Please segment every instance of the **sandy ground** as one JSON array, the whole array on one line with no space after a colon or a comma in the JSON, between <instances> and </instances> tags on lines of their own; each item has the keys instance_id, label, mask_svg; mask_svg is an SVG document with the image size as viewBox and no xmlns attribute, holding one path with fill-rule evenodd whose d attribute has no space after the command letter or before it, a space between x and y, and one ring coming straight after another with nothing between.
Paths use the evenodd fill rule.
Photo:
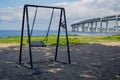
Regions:
<instances>
[{"instance_id":1,"label":"sandy ground","mask_svg":"<svg viewBox=\"0 0 120 80\"><path fill-rule=\"evenodd\" d=\"M120 43L116 42L117 43L113 42L112 43L108 43L96 44L93 43L89 44L81 44L71 45L70 47L71 59L72 63L70 64L64 64L60 62L51 61L50 59L54 59L55 47L56 46L48 46L44 48L32 48L33 55L34 69L30 69L28 68L29 60L28 47L26 46L23 47L23 52L22 59L23 65L18 65L19 53L19 45L13 44L0 44L0 80L120 80ZM57 61L67 62L68 58L67 59L66 47L64 46L59 46L58 57Z\"/></svg>"}]
</instances>

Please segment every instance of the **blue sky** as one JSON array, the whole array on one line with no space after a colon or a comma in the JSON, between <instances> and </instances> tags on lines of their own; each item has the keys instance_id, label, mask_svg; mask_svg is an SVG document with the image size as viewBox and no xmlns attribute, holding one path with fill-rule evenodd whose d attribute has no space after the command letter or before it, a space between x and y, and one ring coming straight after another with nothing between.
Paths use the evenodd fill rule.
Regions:
<instances>
[{"instance_id":1,"label":"blue sky","mask_svg":"<svg viewBox=\"0 0 120 80\"><path fill-rule=\"evenodd\" d=\"M4 7L2 8L7 7L16 7L23 6L25 4L32 4L45 5L50 5L56 3L60 3L65 2L65 0L1 0L0 3L0 7ZM77 0L66 0L67 3L68 2L72 2Z\"/></svg>"},{"instance_id":2,"label":"blue sky","mask_svg":"<svg viewBox=\"0 0 120 80\"><path fill-rule=\"evenodd\" d=\"M72 23L79 22L79 21L91 18L102 17L110 15L119 14L120 14L120 7L119 2L120 4L120 0L1 0L0 3L0 30L7 30L12 29L12 30L16 29L14 30L19 30L21 29L22 15L22 11L24 4L29 4L42 5L53 6L57 6L64 7L66 10L67 19L68 27L70 30L70 26ZM44 14L48 13L45 10ZM48 27L45 27L41 29L45 29ZM42 15L43 17L47 15Z\"/></svg>"},{"instance_id":3,"label":"blue sky","mask_svg":"<svg viewBox=\"0 0 120 80\"><path fill-rule=\"evenodd\" d=\"M22 13L22 7L23 9L22 5L23 6L26 4L42 5L44 5L49 6L50 4L50 6L57 3L64 3L65 1L66 0L1 0L0 3L0 10L1 8L0 14L0 18L1 16L0 21L1 25L0 26L0 30L9 29L18 29L19 30L21 25ZM67 1L65 2L72 2L76 0L69 0ZM19 15L16 15L17 14Z\"/></svg>"}]
</instances>

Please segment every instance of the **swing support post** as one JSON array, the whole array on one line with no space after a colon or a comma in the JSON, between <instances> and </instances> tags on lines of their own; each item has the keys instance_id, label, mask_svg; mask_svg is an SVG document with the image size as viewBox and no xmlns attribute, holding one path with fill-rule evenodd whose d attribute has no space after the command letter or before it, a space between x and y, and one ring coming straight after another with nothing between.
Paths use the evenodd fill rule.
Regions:
<instances>
[{"instance_id":1,"label":"swing support post","mask_svg":"<svg viewBox=\"0 0 120 80\"><path fill-rule=\"evenodd\" d=\"M25 5L23 11L23 16L22 25L21 36L20 45L20 49L19 60L19 64L21 64L22 54L22 48L23 40L24 28L25 16Z\"/></svg>"},{"instance_id":2,"label":"swing support post","mask_svg":"<svg viewBox=\"0 0 120 80\"><path fill-rule=\"evenodd\" d=\"M51 24L53 15L54 9L58 9L61 10L60 15L59 26L58 27L57 42L56 47L55 56L54 60L57 61L58 48L59 44L60 36L60 32L62 24L62 20L64 20L65 25L64 23L65 28L66 42L68 57L68 61L69 65L71 62L70 58L69 43L68 38L67 25L65 11L65 9L60 7L45 6L33 5L25 5L23 11L23 18L22 23L21 36L20 45L19 60L19 64L23 63L22 62L22 56L23 42L24 30L25 26L25 22L26 20L27 31L28 35L27 33L28 37L28 47L29 51L30 63L30 68L33 68L32 51L32 47L46 47L44 46L38 46L38 44L36 45L32 45L33 42L31 42L31 37L32 29L31 31L30 29L29 18L29 14L28 7L33 7L40 8L38 7L43 8L48 8L53 9L51 16L51 17L48 29L49 31ZM33 30L34 23L35 25L35 20L37 12L37 8L36 10L33 22L32 28ZM48 36L49 32L48 30L46 37Z\"/></svg>"}]
</instances>

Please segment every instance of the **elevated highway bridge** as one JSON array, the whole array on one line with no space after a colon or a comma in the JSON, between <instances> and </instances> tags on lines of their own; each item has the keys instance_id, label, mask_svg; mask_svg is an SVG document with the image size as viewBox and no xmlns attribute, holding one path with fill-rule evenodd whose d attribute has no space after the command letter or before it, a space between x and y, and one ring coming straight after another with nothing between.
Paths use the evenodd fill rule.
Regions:
<instances>
[{"instance_id":1,"label":"elevated highway bridge","mask_svg":"<svg viewBox=\"0 0 120 80\"><path fill-rule=\"evenodd\" d=\"M109 16L101 17L90 19L85 20L75 23L71 25L73 33L74 32L120 32L120 27L118 23L120 20L120 14L118 15L113 15ZM114 22L115 25L113 27L109 27L111 22L111 21L115 21ZM103 24L104 22L104 26Z\"/></svg>"}]
</instances>

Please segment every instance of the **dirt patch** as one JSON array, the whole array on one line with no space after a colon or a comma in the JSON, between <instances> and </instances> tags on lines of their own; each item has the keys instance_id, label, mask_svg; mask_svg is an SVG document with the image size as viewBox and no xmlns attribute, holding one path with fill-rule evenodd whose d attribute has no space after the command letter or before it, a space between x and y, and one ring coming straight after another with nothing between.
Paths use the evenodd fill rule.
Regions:
<instances>
[{"instance_id":1,"label":"dirt patch","mask_svg":"<svg viewBox=\"0 0 120 80\"><path fill-rule=\"evenodd\" d=\"M19 53L19 45L12 44L12 45L5 44L1 44L0 49L0 79L3 80L120 80L120 44L118 43L108 43L96 44L93 43L89 44L79 44L70 46L71 59L72 63L70 64L64 64L60 62L51 61L52 58L54 61L55 46L48 46L44 48L32 48L33 56L34 68L36 69L28 69L29 61L28 47L26 46L23 47L23 53L22 62L26 64L20 65L18 65ZM61 46L59 47L58 56L58 61L67 62L68 58L67 57L66 48L65 46Z\"/></svg>"}]
</instances>

